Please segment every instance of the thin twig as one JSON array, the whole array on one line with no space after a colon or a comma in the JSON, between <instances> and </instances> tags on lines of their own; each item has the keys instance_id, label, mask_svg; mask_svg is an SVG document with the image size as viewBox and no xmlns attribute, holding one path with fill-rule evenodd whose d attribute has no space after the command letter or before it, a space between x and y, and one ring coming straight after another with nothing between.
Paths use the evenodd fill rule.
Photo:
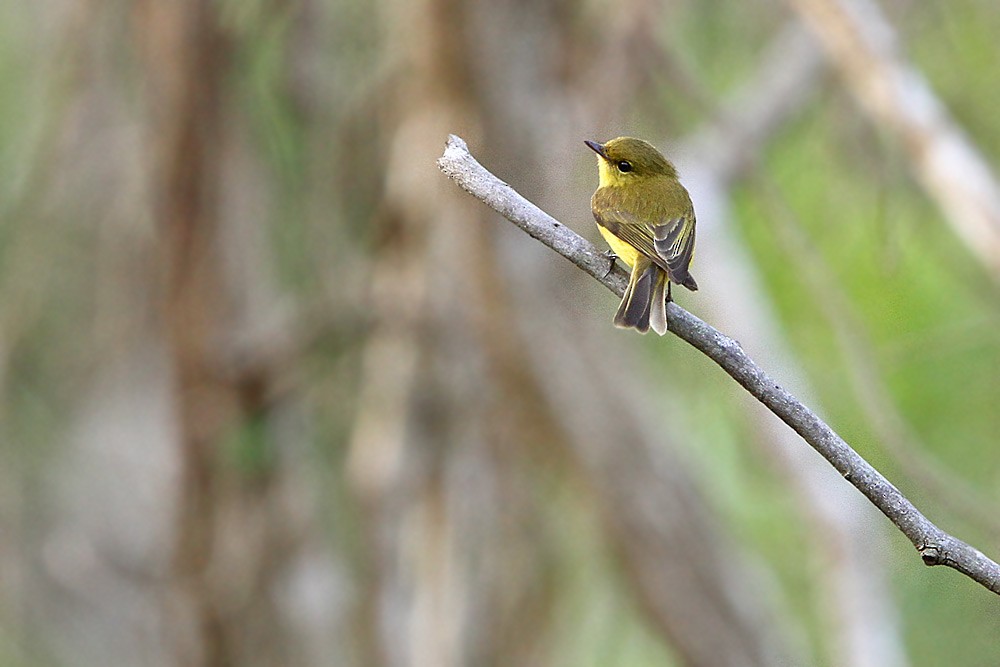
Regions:
<instances>
[{"instance_id":1,"label":"thin twig","mask_svg":"<svg viewBox=\"0 0 1000 667\"><path fill-rule=\"evenodd\" d=\"M740 345L671 301L668 305L669 330L707 356L804 439L888 518L915 546L926 565L944 565L959 571L993 592L1000 595L1000 566L973 547L943 531L925 517L909 500L814 413L763 371L742 349ZM461 138L450 134L444 154L437 163L441 171L469 193L589 274L619 296L624 292L628 276L619 266L609 274L607 258L593 245L531 203L477 162Z\"/></svg>"}]
</instances>

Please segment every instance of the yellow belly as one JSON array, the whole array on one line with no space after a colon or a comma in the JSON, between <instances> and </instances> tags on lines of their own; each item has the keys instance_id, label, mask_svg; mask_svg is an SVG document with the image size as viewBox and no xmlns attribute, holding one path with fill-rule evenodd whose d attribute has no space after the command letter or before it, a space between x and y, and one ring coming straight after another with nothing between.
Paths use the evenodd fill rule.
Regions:
<instances>
[{"instance_id":1,"label":"yellow belly","mask_svg":"<svg viewBox=\"0 0 1000 667\"><path fill-rule=\"evenodd\" d=\"M614 235L602 225L598 224L598 228L601 234L610 247L612 251L617 257L631 268L635 263L639 253L635 248L620 239Z\"/></svg>"}]
</instances>

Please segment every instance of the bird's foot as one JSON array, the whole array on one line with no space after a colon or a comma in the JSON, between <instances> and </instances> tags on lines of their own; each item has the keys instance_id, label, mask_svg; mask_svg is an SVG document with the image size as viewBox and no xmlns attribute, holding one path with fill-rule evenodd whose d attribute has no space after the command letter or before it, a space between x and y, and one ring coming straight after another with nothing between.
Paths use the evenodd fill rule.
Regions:
<instances>
[{"instance_id":1,"label":"bird's foot","mask_svg":"<svg viewBox=\"0 0 1000 667\"><path fill-rule=\"evenodd\" d=\"M602 278L607 278L613 270L616 262L618 258L616 254L610 250L606 250L604 255L609 261L608 269Z\"/></svg>"}]
</instances>

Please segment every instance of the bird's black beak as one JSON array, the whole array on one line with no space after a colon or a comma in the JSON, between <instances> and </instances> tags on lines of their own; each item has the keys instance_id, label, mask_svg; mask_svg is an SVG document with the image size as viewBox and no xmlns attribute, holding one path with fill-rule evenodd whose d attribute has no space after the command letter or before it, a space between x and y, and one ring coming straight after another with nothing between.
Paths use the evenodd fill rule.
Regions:
<instances>
[{"instance_id":1,"label":"bird's black beak","mask_svg":"<svg viewBox=\"0 0 1000 667\"><path fill-rule=\"evenodd\" d=\"M604 145L590 140L585 140L584 143L590 148L594 151L600 156L605 159L609 159L606 153Z\"/></svg>"}]
</instances>

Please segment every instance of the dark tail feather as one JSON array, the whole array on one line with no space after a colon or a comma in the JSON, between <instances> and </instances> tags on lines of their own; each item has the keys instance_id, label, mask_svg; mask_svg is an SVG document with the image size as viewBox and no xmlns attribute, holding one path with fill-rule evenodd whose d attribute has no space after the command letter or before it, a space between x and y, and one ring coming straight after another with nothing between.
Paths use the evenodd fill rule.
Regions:
<instances>
[{"instance_id":1,"label":"dark tail feather","mask_svg":"<svg viewBox=\"0 0 1000 667\"><path fill-rule=\"evenodd\" d=\"M674 281L692 291L698 291L698 285L692 275L685 270L682 275L676 276L677 280Z\"/></svg>"},{"instance_id":2,"label":"dark tail feather","mask_svg":"<svg viewBox=\"0 0 1000 667\"><path fill-rule=\"evenodd\" d=\"M634 328L643 333L648 332L650 325L650 314L652 297L657 276L660 271L650 260L640 256L633 268L628 285L614 320L615 325L622 328Z\"/></svg>"}]
</instances>

